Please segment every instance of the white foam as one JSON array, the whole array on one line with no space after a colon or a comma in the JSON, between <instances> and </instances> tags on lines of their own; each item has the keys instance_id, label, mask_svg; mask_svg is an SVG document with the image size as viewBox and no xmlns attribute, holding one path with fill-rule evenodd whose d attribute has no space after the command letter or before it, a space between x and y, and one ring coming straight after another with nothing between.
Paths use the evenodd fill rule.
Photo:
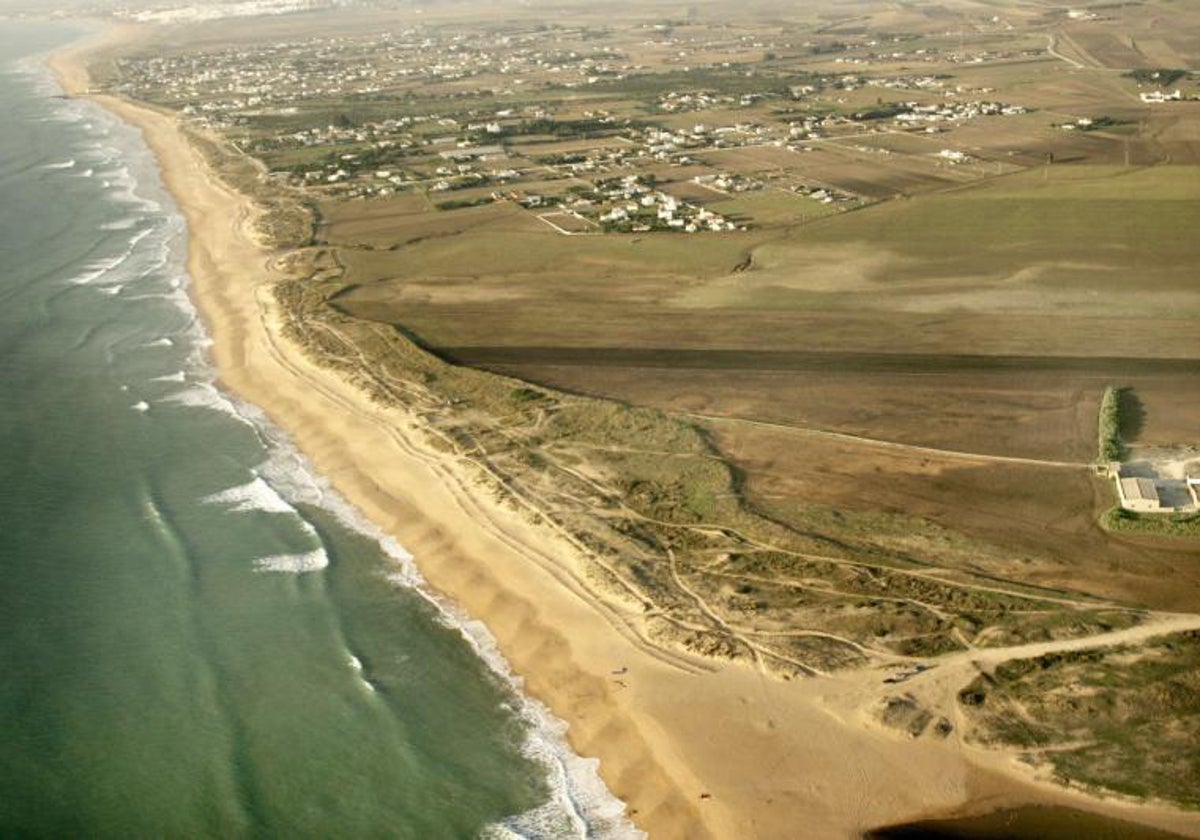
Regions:
<instances>
[{"instance_id":1,"label":"white foam","mask_svg":"<svg viewBox=\"0 0 1200 840\"><path fill-rule=\"evenodd\" d=\"M181 308L190 301L185 291L176 291L174 292L158 294L152 293L148 294L132 295L127 298L130 301L163 300L169 301L176 304Z\"/></svg>"},{"instance_id":2,"label":"white foam","mask_svg":"<svg viewBox=\"0 0 1200 840\"><path fill-rule=\"evenodd\" d=\"M115 284L111 285L103 286L96 288L100 293L112 296L119 294L124 287L123 284Z\"/></svg>"},{"instance_id":3,"label":"white foam","mask_svg":"<svg viewBox=\"0 0 1200 840\"><path fill-rule=\"evenodd\" d=\"M299 511L257 474L252 481L204 497L201 501L205 503L225 505L230 513L260 512L286 514L295 518L302 531L317 547L307 552L274 555L254 560L255 570L299 574L322 570L330 564L328 554L321 545L320 537L315 528L300 515Z\"/></svg>"},{"instance_id":4,"label":"white foam","mask_svg":"<svg viewBox=\"0 0 1200 840\"><path fill-rule=\"evenodd\" d=\"M204 503L228 505L231 512L243 512L256 511L294 514L298 516L298 511L282 497L279 493L260 477L256 476L250 483L229 488L202 498Z\"/></svg>"},{"instance_id":5,"label":"white foam","mask_svg":"<svg viewBox=\"0 0 1200 840\"><path fill-rule=\"evenodd\" d=\"M154 228L148 228L133 235L122 253L110 258L91 261L84 266L84 272L69 279L70 283L77 285L85 285L93 282L109 274L122 266L133 256L137 253L137 246L154 231Z\"/></svg>"},{"instance_id":6,"label":"white foam","mask_svg":"<svg viewBox=\"0 0 1200 840\"><path fill-rule=\"evenodd\" d=\"M373 693L377 691L376 686L365 677L362 662L354 654L347 654L347 663L355 673L359 680L367 689Z\"/></svg>"},{"instance_id":7,"label":"white foam","mask_svg":"<svg viewBox=\"0 0 1200 840\"><path fill-rule=\"evenodd\" d=\"M68 282L77 285L86 285L98 279L119 265L120 260L110 260L108 261L94 261L87 264L84 272L69 279Z\"/></svg>"},{"instance_id":8,"label":"white foam","mask_svg":"<svg viewBox=\"0 0 1200 840\"><path fill-rule=\"evenodd\" d=\"M252 422L243 416L227 396L210 383L202 382L197 382L187 389L176 393L164 398L163 402L194 408L202 408L219 412L232 417L251 426L255 426Z\"/></svg>"},{"instance_id":9,"label":"white foam","mask_svg":"<svg viewBox=\"0 0 1200 840\"><path fill-rule=\"evenodd\" d=\"M169 337L162 337L144 343L138 346L145 348L173 347L175 343L174 340Z\"/></svg>"},{"instance_id":10,"label":"white foam","mask_svg":"<svg viewBox=\"0 0 1200 840\"><path fill-rule=\"evenodd\" d=\"M78 114L63 112L59 114L39 120L39 122L66 124L78 124L82 118L82 114Z\"/></svg>"},{"instance_id":11,"label":"white foam","mask_svg":"<svg viewBox=\"0 0 1200 840\"><path fill-rule=\"evenodd\" d=\"M135 411L143 413L147 412L151 406L145 401L140 401L136 403L129 407Z\"/></svg>"},{"instance_id":12,"label":"white foam","mask_svg":"<svg viewBox=\"0 0 1200 840\"><path fill-rule=\"evenodd\" d=\"M186 373L183 371L179 371L175 373L151 378L149 381L154 382L160 382L183 383L186 381Z\"/></svg>"},{"instance_id":13,"label":"white foam","mask_svg":"<svg viewBox=\"0 0 1200 840\"><path fill-rule=\"evenodd\" d=\"M292 504L311 504L330 512L344 525L377 542L393 563L386 576L395 586L414 592L432 604L445 625L460 632L488 667L511 687L520 715L531 724L522 749L525 756L544 769L553 795L543 805L489 828L495 837L546 838L602 838L606 840L633 840L644 837L625 816L625 804L611 794L598 775L598 761L577 756L565 741L566 724L552 714L548 708L523 693L521 680L513 674L486 626L468 617L452 603L430 592L415 566L411 554L341 497L257 408L239 403L236 409L256 427L271 456L257 468L261 476Z\"/></svg>"},{"instance_id":14,"label":"white foam","mask_svg":"<svg viewBox=\"0 0 1200 840\"><path fill-rule=\"evenodd\" d=\"M434 596L427 595L469 642L483 661L510 686L519 702L518 713L531 724L522 750L525 756L545 769L551 792L551 798L541 806L506 820L484 832L484 836L534 838L603 838L607 840L643 840L646 835L631 824L625 816L625 805L608 790L598 773L599 760L580 757L565 742L566 724L541 703L523 693L523 681L514 674L485 625L466 616L454 605Z\"/></svg>"},{"instance_id":15,"label":"white foam","mask_svg":"<svg viewBox=\"0 0 1200 840\"><path fill-rule=\"evenodd\" d=\"M295 574L302 574L324 570L329 564L329 557L323 549L318 549L303 553L274 555L258 559L254 563L256 570L264 572L279 572Z\"/></svg>"},{"instance_id":16,"label":"white foam","mask_svg":"<svg viewBox=\"0 0 1200 840\"><path fill-rule=\"evenodd\" d=\"M58 170L74 168L76 166L76 162L73 158L66 161L47 164L43 167L48 170Z\"/></svg>"},{"instance_id":17,"label":"white foam","mask_svg":"<svg viewBox=\"0 0 1200 840\"><path fill-rule=\"evenodd\" d=\"M111 231L128 230L135 226L139 220L136 216L102 224L100 230Z\"/></svg>"},{"instance_id":18,"label":"white foam","mask_svg":"<svg viewBox=\"0 0 1200 840\"><path fill-rule=\"evenodd\" d=\"M223 403L238 417L255 428L270 454L252 485L262 481L286 503L318 505L346 526L377 542L392 563L386 577L396 586L418 594L434 606L442 622L461 633L484 663L511 687L519 715L530 723L522 750L526 757L544 769L552 794L542 806L493 826L483 836L533 838L601 838L605 840L634 840L645 837L625 817L625 805L608 791L598 773L598 761L577 756L565 742L566 725L543 705L522 693L522 681L512 673L486 626L465 616L455 605L430 592L416 568L411 554L341 497L255 406L223 399ZM330 560L323 550L309 553L268 557L254 562L257 570L298 574L324 569ZM362 663L350 653L346 661L371 692L378 689L362 676ZM246 485L223 492L226 499L253 495ZM302 526L316 537L315 529L301 518Z\"/></svg>"}]
</instances>

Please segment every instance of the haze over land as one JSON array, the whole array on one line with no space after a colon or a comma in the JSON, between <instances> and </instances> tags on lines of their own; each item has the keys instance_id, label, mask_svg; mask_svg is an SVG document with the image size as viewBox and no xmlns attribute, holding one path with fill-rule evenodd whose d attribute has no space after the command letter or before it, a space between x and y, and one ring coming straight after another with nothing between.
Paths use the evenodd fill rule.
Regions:
<instances>
[{"instance_id":1,"label":"haze over land","mask_svg":"<svg viewBox=\"0 0 1200 840\"><path fill-rule=\"evenodd\" d=\"M357 385L360 413L395 429L462 495L457 514L423 507L360 459L368 511L412 504L440 538L472 517L537 557L496 582L477 553L455 545L454 564L425 555L434 582L489 624L532 689L566 720L638 823L656 835L729 834L753 813L757 835L780 837L799 816L830 836L933 813L1033 802L1067 804L1197 835L1200 800L1200 490L1200 351L1197 229L1200 209L1200 11L1170 0L1070 7L1038 3L358 4L229 20L165 3L140 19L189 23L136 28L92 59L91 92L147 105L155 133L176 118L196 157L254 202L263 268L225 285L220 248L207 286L262 312L271 350ZM573 639L555 599L586 602L596 633ZM610 658L624 644L654 664L642 683ZM552 680L528 640L540 632L562 656ZM1115 490L1128 478L1150 481L1142 507ZM910 756L916 782L892 777ZM869 770L837 765L856 750Z\"/></svg>"}]
</instances>

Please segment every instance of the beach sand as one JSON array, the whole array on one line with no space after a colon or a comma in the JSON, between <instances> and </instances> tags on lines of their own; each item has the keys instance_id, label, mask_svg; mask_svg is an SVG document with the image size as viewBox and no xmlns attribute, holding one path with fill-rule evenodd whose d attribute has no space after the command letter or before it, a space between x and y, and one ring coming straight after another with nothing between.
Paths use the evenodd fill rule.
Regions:
<instances>
[{"instance_id":1,"label":"beach sand","mask_svg":"<svg viewBox=\"0 0 1200 840\"><path fill-rule=\"evenodd\" d=\"M507 507L482 485L472 467L430 447L417 420L400 409L382 408L283 338L270 284L276 279L275 258L250 235L255 206L216 179L169 114L99 94L93 99L142 131L189 226L190 289L214 342L212 352L223 387L265 410L342 494L409 550L430 585L488 627L527 691L569 724L568 739L578 753L599 758L601 775L614 794L626 802L634 822L655 838L833 838L858 836L865 828L921 817L1026 803L1065 804L1200 835L1200 822L1195 815L1095 798L1036 782L1007 756L985 755L957 738L915 740L875 724L861 706L876 691L884 673L784 682L762 676L748 666L707 664L707 669L680 667L637 642L611 610L594 603L574 581L580 561L569 544ZM55 55L51 64L66 91L79 96L88 90L85 47ZM112 30L108 39L130 37L128 30Z\"/></svg>"}]
</instances>

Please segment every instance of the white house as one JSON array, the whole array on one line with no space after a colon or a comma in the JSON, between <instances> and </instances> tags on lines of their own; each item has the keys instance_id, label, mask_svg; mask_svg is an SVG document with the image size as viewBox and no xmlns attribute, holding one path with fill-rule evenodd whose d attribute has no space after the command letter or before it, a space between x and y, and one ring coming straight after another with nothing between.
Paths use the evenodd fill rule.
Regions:
<instances>
[{"instance_id":1,"label":"white house","mask_svg":"<svg viewBox=\"0 0 1200 840\"><path fill-rule=\"evenodd\" d=\"M1117 481L1118 490L1121 506L1129 510L1155 512L1163 510L1158 492L1154 481L1148 478L1120 477Z\"/></svg>"}]
</instances>

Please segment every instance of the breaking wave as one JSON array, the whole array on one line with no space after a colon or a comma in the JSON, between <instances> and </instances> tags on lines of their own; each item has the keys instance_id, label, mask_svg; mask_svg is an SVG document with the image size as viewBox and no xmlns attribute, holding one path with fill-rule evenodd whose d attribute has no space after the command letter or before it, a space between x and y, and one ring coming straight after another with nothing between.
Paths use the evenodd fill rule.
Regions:
<instances>
[{"instance_id":1,"label":"breaking wave","mask_svg":"<svg viewBox=\"0 0 1200 840\"><path fill-rule=\"evenodd\" d=\"M280 572L294 574L302 574L320 571L328 567L329 559L324 549L317 549L306 553L273 555L255 560L254 565L257 570L265 572Z\"/></svg>"},{"instance_id":2,"label":"breaking wave","mask_svg":"<svg viewBox=\"0 0 1200 840\"><path fill-rule=\"evenodd\" d=\"M260 477L256 477L251 482L209 495L202 499L203 503L227 505L231 512L261 511L265 512L298 514L295 508L285 500L268 484Z\"/></svg>"}]
</instances>

